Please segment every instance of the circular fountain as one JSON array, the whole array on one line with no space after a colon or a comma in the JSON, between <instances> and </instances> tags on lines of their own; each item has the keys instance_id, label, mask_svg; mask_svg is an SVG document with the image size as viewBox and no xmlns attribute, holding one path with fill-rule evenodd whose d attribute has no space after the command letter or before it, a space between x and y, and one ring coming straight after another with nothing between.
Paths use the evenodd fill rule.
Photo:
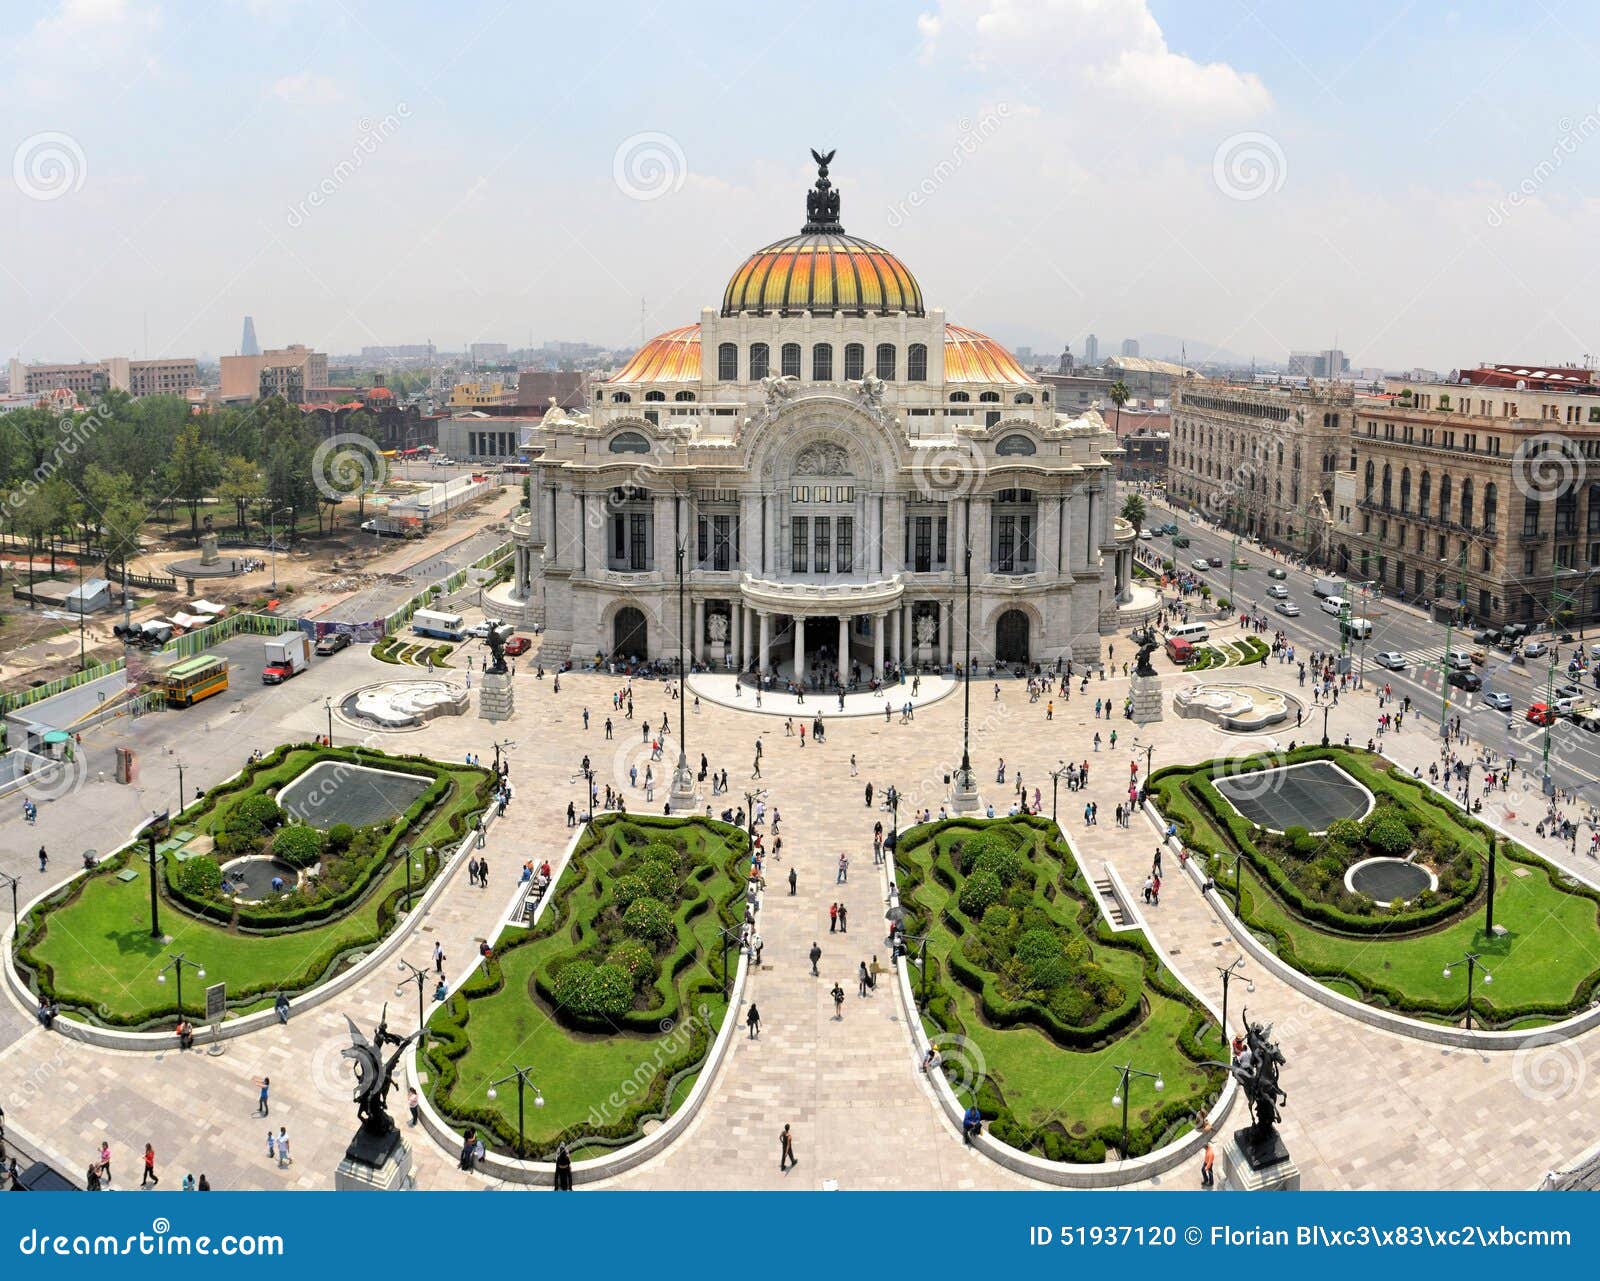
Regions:
<instances>
[{"instance_id":1,"label":"circular fountain","mask_svg":"<svg viewBox=\"0 0 1600 1281\"><path fill-rule=\"evenodd\" d=\"M1207 718L1228 733L1254 733L1285 721L1301 712L1304 706L1298 699L1284 692L1262 686L1238 683L1203 683L1178 692L1174 698L1174 706L1180 716Z\"/></svg>"},{"instance_id":2,"label":"circular fountain","mask_svg":"<svg viewBox=\"0 0 1600 1281\"><path fill-rule=\"evenodd\" d=\"M337 707L341 718L357 726L384 731L415 730L437 716L466 714L470 707L470 695L465 686L445 679L407 679L381 682L360 688L344 696Z\"/></svg>"}]
</instances>

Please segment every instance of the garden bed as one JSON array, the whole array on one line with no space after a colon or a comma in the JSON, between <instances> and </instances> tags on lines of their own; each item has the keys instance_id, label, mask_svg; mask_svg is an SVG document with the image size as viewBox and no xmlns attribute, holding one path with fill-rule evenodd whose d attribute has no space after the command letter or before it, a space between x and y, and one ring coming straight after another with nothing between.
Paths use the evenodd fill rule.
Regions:
<instances>
[{"instance_id":1,"label":"garden bed","mask_svg":"<svg viewBox=\"0 0 1600 1281\"><path fill-rule=\"evenodd\" d=\"M151 937L147 845L133 841L38 904L24 920L16 961L36 992L60 1002L65 1013L110 1026L143 1029L177 1019L176 983L156 979L174 951L207 968L209 982L227 982L229 1009L242 1012L315 986L353 955L374 945L392 929L410 890L419 895L489 800L489 770L351 749L285 745L205 795L173 820L173 836L157 844L160 924L170 941ZM389 821L360 828L336 825L326 831L290 822L271 798L280 788L314 767L330 763L358 764L424 776L427 786L405 811ZM269 855L298 870L316 869L288 892L259 901L243 901L222 882L221 862ZM204 1012L204 984L191 978L182 1007L192 1017Z\"/></svg>"},{"instance_id":2,"label":"garden bed","mask_svg":"<svg viewBox=\"0 0 1600 1281\"><path fill-rule=\"evenodd\" d=\"M647 1122L666 1118L687 1095L727 1012L721 979L723 928L736 930L742 920L748 841L742 830L711 820L613 816L595 821L578 843L535 928L506 927L484 964L430 1019L431 1041L425 1053L431 1100L448 1122L459 1129L475 1127L488 1143L516 1156L548 1159L563 1141L577 1158L624 1145L640 1137ZM515 1064L531 1064L545 1105L524 1107L524 1147L517 1152L517 1090L506 1085L490 1100L486 1088ZM738 950L729 948L729 965L737 964Z\"/></svg>"},{"instance_id":3,"label":"garden bed","mask_svg":"<svg viewBox=\"0 0 1600 1281\"><path fill-rule=\"evenodd\" d=\"M1490 830L1380 757L1348 749L1311 747L1289 754L1288 763L1331 760L1373 794L1378 805L1362 822L1342 818L1317 837L1297 826L1275 835L1250 823L1215 789L1214 778L1240 778L1255 765L1276 766L1283 760L1221 761L1159 769L1150 781L1156 805L1231 900L1238 871L1239 917L1286 963L1356 1000L1414 1018L1454 1023L1463 1019L1466 995L1462 978L1445 979L1442 971L1472 951L1494 977L1473 990L1473 1022L1485 1028L1509 1027L1533 1019L1556 1022L1587 1007L1600 984L1600 894L1508 839L1498 841L1494 922L1505 933L1485 933ZM1349 869L1380 858L1409 859L1429 872L1431 887L1384 905L1346 885Z\"/></svg>"},{"instance_id":4,"label":"garden bed","mask_svg":"<svg viewBox=\"0 0 1600 1281\"><path fill-rule=\"evenodd\" d=\"M1136 1080L1125 1156L1144 1155L1170 1141L1215 1101L1223 1074L1200 1063L1222 1055L1214 1021L1163 965L1140 931L1112 931L1104 922L1072 853L1051 824L1040 818L957 819L913 828L900 837L894 860L908 935L929 934L926 975L911 971L913 991L927 990L924 1028L944 1056L946 1077L964 1104L976 1101L997 1141L1053 1161L1100 1163L1110 1148L1123 1149L1121 1105L1112 1103L1123 1064L1161 1074L1166 1088L1157 1094L1147 1079Z\"/></svg>"}]
</instances>

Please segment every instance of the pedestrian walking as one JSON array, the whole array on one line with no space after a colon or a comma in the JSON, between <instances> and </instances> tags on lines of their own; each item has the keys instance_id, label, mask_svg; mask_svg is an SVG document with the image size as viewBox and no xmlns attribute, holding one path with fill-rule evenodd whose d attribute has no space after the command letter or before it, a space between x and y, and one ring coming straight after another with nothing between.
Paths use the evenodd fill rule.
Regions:
<instances>
[{"instance_id":1,"label":"pedestrian walking","mask_svg":"<svg viewBox=\"0 0 1600 1281\"><path fill-rule=\"evenodd\" d=\"M838 910L839 929L841 933L847 932L847 907L840 902Z\"/></svg>"},{"instance_id":2,"label":"pedestrian walking","mask_svg":"<svg viewBox=\"0 0 1600 1281\"><path fill-rule=\"evenodd\" d=\"M830 925L829 933L834 933L837 931L838 919L838 912L839 908L837 902L830 903L829 911Z\"/></svg>"},{"instance_id":3,"label":"pedestrian walking","mask_svg":"<svg viewBox=\"0 0 1600 1281\"><path fill-rule=\"evenodd\" d=\"M822 954L819 943L814 941L809 953L809 957L811 964L811 971L814 976L819 976L818 963Z\"/></svg>"},{"instance_id":4,"label":"pedestrian walking","mask_svg":"<svg viewBox=\"0 0 1600 1281\"><path fill-rule=\"evenodd\" d=\"M410 1124L415 1127L419 1122L420 1102L418 1093L415 1087L409 1087L407 1093L407 1102Z\"/></svg>"},{"instance_id":5,"label":"pedestrian walking","mask_svg":"<svg viewBox=\"0 0 1600 1281\"><path fill-rule=\"evenodd\" d=\"M1215 1152L1209 1139L1205 1145L1201 1173L1201 1188L1210 1188L1214 1186L1214 1170Z\"/></svg>"},{"instance_id":6,"label":"pedestrian walking","mask_svg":"<svg viewBox=\"0 0 1600 1281\"><path fill-rule=\"evenodd\" d=\"M780 1173L784 1172L792 1165L798 1165L798 1160L794 1153L791 1125L786 1122L780 1134Z\"/></svg>"},{"instance_id":7,"label":"pedestrian walking","mask_svg":"<svg viewBox=\"0 0 1600 1281\"><path fill-rule=\"evenodd\" d=\"M788 874L789 890L790 896L795 896L797 891L797 873L795 868L791 867Z\"/></svg>"},{"instance_id":8,"label":"pedestrian walking","mask_svg":"<svg viewBox=\"0 0 1600 1281\"><path fill-rule=\"evenodd\" d=\"M280 1126L277 1143L278 1149L278 1168L285 1168L293 1162L290 1153L290 1141L285 1127Z\"/></svg>"},{"instance_id":9,"label":"pedestrian walking","mask_svg":"<svg viewBox=\"0 0 1600 1281\"><path fill-rule=\"evenodd\" d=\"M558 1147L555 1163L555 1177L553 1190L560 1191L573 1191L572 1165L570 1152L566 1143L562 1142Z\"/></svg>"},{"instance_id":10,"label":"pedestrian walking","mask_svg":"<svg viewBox=\"0 0 1600 1281\"><path fill-rule=\"evenodd\" d=\"M858 968L858 994L862 999L867 996L869 985L869 976L866 961L861 961Z\"/></svg>"},{"instance_id":11,"label":"pedestrian walking","mask_svg":"<svg viewBox=\"0 0 1600 1281\"><path fill-rule=\"evenodd\" d=\"M48 860L48 856L45 846L41 845L38 854L39 873L43 874L46 870Z\"/></svg>"},{"instance_id":12,"label":"pedestrian walking","mask_svg":"<svg viewBox=\"0 0 1600 1281\"><path fill-rule=\"evenodd\" d=\"M160 1180L155 1171L155 1151L152 1145L148 1143L144 1146L143 1163L143 1173L141 1181L141 1188L152 1185L158 1185Z\"/></svg>"},{"instance_id":13,"label":"pedestrian walking","mask_svg":"<svg viewBox=\"0 0 1600 1281\"><path fill-rule=\"evenodd\" d=\"M835 1008L835 1021L842 1021L842 1015L845 993L841 985L837 981L831 990L831 993Z\"/></svg>"},{"instance_id":14,"label":"pedestrian walking","mask_svg":"<svg viewBox=\"0 0 1600 1281\"><path fill-rule=\"evenodd\" d=\"M266 1076L255 1080L259 1088L257 1115L263 1117L269 1115L270 1077Z\"/></svg>"},{"instance_id":15,"label":"pedestrian walking","mask_svg":"<svg viewBox=\"0 0 1600 1281\"><path fill-rule=\"evenodd\" d=\"M836 884L842 884L847 882L849 860L847 854L841 853L839 857Z\"/></svg>"},{"instance_id":16,"label":"pedestrian walking","mask_svg":"<svg viewBox=\"0 0 1600 1281\"><path fill-rule=\"evenodd\" d=\"M747 1012L746 1021L750 1040L758 1039L760 1027L760 1016L756 1004L752 1002Z\"/></svg>"}]
</instances>

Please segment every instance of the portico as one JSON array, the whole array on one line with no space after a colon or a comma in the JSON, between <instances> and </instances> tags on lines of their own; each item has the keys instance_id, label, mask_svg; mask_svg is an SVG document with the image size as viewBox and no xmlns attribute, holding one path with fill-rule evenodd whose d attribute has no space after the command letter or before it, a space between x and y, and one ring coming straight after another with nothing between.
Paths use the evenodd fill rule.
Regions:
<instances>
[{"instance_id":1,"label":"portico","mask_svg":"<svg viewBox=\"0 0 1600 1281\"><path fill-rule=\"evenodd\" d=\"M740 605L747 619L753 615L760 639L756 653L747 656L738 670L764 676L785 675L806 689L832 689L853 684L852 669L860 663L864 679L881 683L889 666L902 670L908 665L908 657L901 648L904 587L900 575L872 582L782 583L745 574L740 585ZM786 673L781 666L786 636L789 665Z\"/></svg>"}]
</instances>

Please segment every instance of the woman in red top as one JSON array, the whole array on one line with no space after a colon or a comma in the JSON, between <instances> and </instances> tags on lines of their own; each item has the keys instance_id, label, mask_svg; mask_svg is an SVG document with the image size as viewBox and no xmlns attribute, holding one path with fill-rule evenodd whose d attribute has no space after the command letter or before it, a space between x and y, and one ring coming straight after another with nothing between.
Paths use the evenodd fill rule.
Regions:
<instances>
[{"instance_id":1,"label":"woman in red top","mask_svg":"<svg viewBox=\"0 0 1600 1281\"><path fill-rule=\"evenodd\" d=\"M143 1161L144 1165L143 1176L141 1180L141 1188L151 1184L159 1184L159 1179L155 1172L155 1154L152 1144L146 1143L144 1150Z\"/></svg>"}]
</instances>

